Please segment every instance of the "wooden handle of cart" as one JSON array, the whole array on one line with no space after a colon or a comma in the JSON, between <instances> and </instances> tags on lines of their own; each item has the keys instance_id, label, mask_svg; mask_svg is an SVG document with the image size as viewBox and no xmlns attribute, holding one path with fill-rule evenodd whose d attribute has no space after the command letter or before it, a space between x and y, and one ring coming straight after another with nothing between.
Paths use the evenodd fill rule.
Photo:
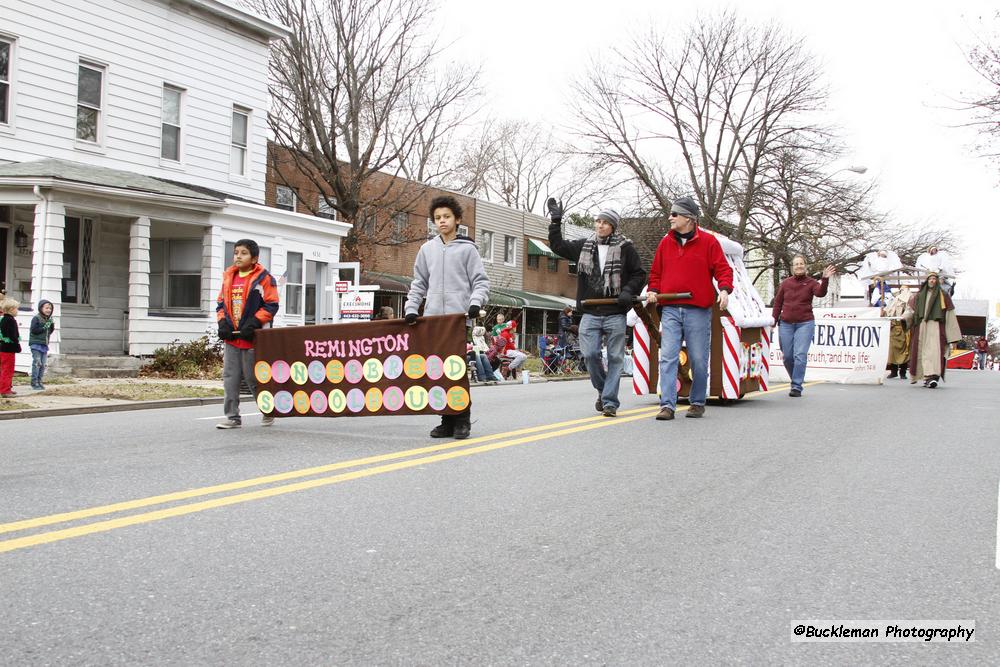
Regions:
<instances>
[{"instance_id":1,"label":"wooden handle of cart","mask_svg":"<svg viewBox=\"0 0 1000 667\"><path fill-rule=\"evenodd\" d=\"M692 292L677 292L675 293L661 293L657 295L657 303L663 303L678 300L692 298ZM617 299L613 298L595 298L582 300L580 305L587 306L612 305L617 304ZM634 304L645 303L646 299L641 297L633 297L632 302Z\"/></svg>"}]
</instances>

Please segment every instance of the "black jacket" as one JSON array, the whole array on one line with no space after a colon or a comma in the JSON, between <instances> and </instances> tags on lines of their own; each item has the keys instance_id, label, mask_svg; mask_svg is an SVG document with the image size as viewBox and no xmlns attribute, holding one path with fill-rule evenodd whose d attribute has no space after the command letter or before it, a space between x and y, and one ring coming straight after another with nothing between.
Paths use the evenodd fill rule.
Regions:
<instances>
[{"instance_id":1,"label":"black jacket","mask_svg":"<svg viewBox=\"0 0 1000 667\"><path fill-rule=\"evenodd\" d=\"M621 248L622 262L621 293L637 297L644 285L648 274L642 266L639 256L631 242L626 242ZM578 272L577 279L577 308L580 312L596 315L624 314L632 308L615 304L609 305L584 307L581 302L586 299L608 297L591 285L587 275ZM567 241L562 237L561 222L553 222L549 227L549 244L553 252L573 262L578 262L582 248L586 239Z\"/></svg>"},{"instance_id":2,"label":"black jacket","mask_svg":"<svg viewBox=\"0 0 1000 667\"><path fill-rule=\"evenodd\" d=\"M17 353L21 352L20 337L16 318L6 313L0 319L0 352L9 353Z\"/></svg>"}]
</instances>

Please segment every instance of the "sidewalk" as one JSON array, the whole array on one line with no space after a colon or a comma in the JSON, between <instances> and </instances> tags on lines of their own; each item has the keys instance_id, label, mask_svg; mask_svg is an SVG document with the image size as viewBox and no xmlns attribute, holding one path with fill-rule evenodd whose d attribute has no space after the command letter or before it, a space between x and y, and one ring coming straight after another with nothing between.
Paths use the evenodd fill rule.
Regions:
<instances>
[{"instance_id":1,"label":"sidewalk","mask_svg":"<svg viewBox=\"0 0 1000 667\"><path fill-rule=\"evenodd\" d=\"M223 396L161 399L157 400L125 400L112 398L67 396L57 395L62 387L99 389L103 386L130 384L169 384L183 387L221 389L221 380L183 380L152 378L108 379L94 379L74 378L73 384L48 384L47 390L39 392L33 390L27 385L14 385L14 391L18 396L13 399L0 399L0 421L13 419L60 416L177 407L183 407L222 404ZM587 375L549 378L530 374L530 383L584 379ZM521 384L520 380L503 382L491 386L509 386ZM11 409L1 409L10 404L19 404L26 407ZM486 383L473 382L472 387L487 386ZM250 395L244 395L242 401L252 401Z\"/></svg>"}]
</instances>

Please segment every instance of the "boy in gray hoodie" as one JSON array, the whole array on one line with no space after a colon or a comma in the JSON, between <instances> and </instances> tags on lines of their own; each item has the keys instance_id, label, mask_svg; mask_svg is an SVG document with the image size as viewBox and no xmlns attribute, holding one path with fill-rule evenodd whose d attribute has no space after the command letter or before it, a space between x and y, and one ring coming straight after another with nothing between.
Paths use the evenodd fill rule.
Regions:
<instances>
[{"instance_id":1,"label":"boy in gray hoodie","mask_svg":"<svg viewBox=\"0 0 1000 667\"><path fill-rule=\"evenodd\" d=\"M480 307L488 301L489 282L477 247L472 240L457 233L462 217L462 208L453 196L441 196L433 199L430 205L430 216L439 232L438 236L426 242L419 251L414 266L414 274L404 309L406 324L416 324L421 303L424 302L424 315L435 315L465 313L473 320L479 316ZM440 424L431 431L430 436L434 438L453 437L458 440L468 438L471 431L471 408L458 415L442 415Z\"/></svg>"}]
</instances>

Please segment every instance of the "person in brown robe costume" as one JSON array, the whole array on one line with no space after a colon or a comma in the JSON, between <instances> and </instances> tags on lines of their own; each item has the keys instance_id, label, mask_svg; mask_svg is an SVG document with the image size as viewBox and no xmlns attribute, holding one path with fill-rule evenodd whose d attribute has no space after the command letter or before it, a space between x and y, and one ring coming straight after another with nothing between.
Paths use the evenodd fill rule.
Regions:
<instances>
[{"instance_id":1,"label":"person in brown robe costume","mask_svg":"<svg viewBox=\"0 0 1000 667\"><path fill-rule=\"evenodd\" d=\"M890 331L890 345L888 361L889 378L895 378L906 379L910 355L910 333L903 318L910 299L913 295L909 287L903 286L897 293L889 305L883 309L883 316L891 318Z\"/></svg>"},{"instance_id":2,"label":"person in brown robe costume","mask_svg":"<svg viewBox=\"0 0 1000 667\"><path fill-rule=\"evenodd\" d=\"M925 387L936 388L939 380L944 378L946 364L945 357L949 342L956 342L962 338L952 300L940 287L937 273L930 273L918 292L909 300L905 317L910 326L911 341L909 367L912 383L916 383L917 379L923 378Z\"/></svg>"}]
</instances>

